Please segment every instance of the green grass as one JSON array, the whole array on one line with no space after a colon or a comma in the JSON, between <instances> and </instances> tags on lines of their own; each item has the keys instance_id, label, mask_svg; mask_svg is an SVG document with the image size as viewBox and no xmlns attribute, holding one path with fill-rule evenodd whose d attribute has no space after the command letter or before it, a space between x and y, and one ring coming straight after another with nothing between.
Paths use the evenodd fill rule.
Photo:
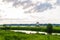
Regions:
<instances>
[{"instance_id":1,"label":"green grass","mask_svg":"<svg viewBox=\"0 0 60 40\"><path fill-rule=\"evenodd\" d=\"M12 31L10 31L0 30L0 40L60 40L60 36L56 35L47 35L35 34L30 34L20 33L16 33Z\"/></svg>"},{"instance_id":2,"label":"green grass","mask_svg":"<svg viewBox=\"0 0 60 40\"><path fill-rule=\"evenodd\" d=\"M41 31L46 32L46 28L48 27L44 26L36 27L25 26L27 27L16 26L13 26L9 27L5 27L7 28L3 27L0 27L0 29L4 30L8 29L6 30L26 30L37 31ZM53 26L53 32L56 33L60 33L60 27L56 26L58 27Z\"/></svg>"}]
</instances>

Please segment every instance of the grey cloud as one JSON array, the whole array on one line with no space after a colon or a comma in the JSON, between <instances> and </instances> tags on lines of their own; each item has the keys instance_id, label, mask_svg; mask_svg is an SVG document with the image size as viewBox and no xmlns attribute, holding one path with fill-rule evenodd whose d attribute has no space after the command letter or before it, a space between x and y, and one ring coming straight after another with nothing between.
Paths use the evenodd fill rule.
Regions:
<instances>
[{"instance_id":1,"label":"grey cloud","mask_svg":"<svg viewBox=\"0 0 60 40\"><path fill-rule=\"evenodd\" d=\"M19 6L23 6L23 9L25 9L33 5L31 0L22 0L24 1L20 0L3 0L4 3L5 1L8 2L13 2L13 5L14 7ZM25 6L25 4L26 4L26 5Z\"/></svg>"},{"instance_id":2,"label":"grey cloud","mask_svg":"<svg viewBox=\"0 0 60 40\"><path fill-rule=\"evenodd\" d=\"M14 7L18 6L16 5L21 5L21 1L15 1L13 4Z\"/></svg>"},{"instance_id":3,"label":"grey cloud","mask_svg":"<svg viewBox=\"0 0 60 40\"><path fill-rule=\"evenodd\" d=\"M13 2L18 0L3 0L3 2Z\"/></svg>"},{"instance_id":4,"label":"grey cloud","mask_svg":"<svg viewBox=\"0 0 60 40\"><path fill-rule=\"evenodd\" d=\"M40 3L42 4L35 6L37 7L34 7L37 12L42 12L48 9L51 9L52 7L53 6L49 3Z\"/></svg>"},{"instance_id":5,"label":"grey cloud","mask_svg":"<svg viewBox=\"0 0 60 40\"><path fill-rule=\"evenodd\" d=\"M32 0L22 0L24 1L20 0L21 1L15 0L4 0L2 1L13 2L13 4L12 4L14 7L19 6L17 7L23 6L23 9L29 8L31 6L33 7L27 11L24 11L28 13L29 11L29 13L34 12L43 12L48 9L52 9L52 7L53 9L52 4L45 2L46 3L41 3L33 4ZM59 1L60 0L58 0L58 1ZM25 4L26 4L26 5L25 6ZM38 6L38 4L39 4L39 5Z\"/></svg>"},{"instance_id":6,"label":"grey cloud","mask_svg":"<svg viewBox=\"0 0 60 40\"><path fill-rule=\"evenodd\" d=\"M32 1L28 0L24 0L26 1L17 1L13 3L13 6L18 6L16 5L20 6L23 6L23 9L25 9L31 6L32 6Z\"/></svg>"},{"instance_id":7,"label":"grey cloud","mask_svg":"<svg viewBox=\"0 0 60 40\"><path fill-rule=\"evenodd\" d=\"M24 7L22 8L25 9L33 5L32 1L28 0L21 3ZM27 5L24 5L25 4Z\"/></svg>"},{"instance_id":8,"label":"grey cloud","mask_svg":"<svg viewBox=\"0 0 60 40\"><path fill-rule=\"evenodd\" d=\"M57 0L56 3L58 5L60 5L60 0Z\"/></svg>"},{"instance_id":9,"label":"grey cloud","mask_svg":"<svg viewBox=\"0 0 60 40\"><path fill-rule=\"evenodd\" d=\"M38 12L43 12L48 9L52 9L53 8L51 4L49 3L43 3L39 4L38 6L38 4L30 10L25 12L33 12L31 11Z\"/></svg>"}]
</instances>

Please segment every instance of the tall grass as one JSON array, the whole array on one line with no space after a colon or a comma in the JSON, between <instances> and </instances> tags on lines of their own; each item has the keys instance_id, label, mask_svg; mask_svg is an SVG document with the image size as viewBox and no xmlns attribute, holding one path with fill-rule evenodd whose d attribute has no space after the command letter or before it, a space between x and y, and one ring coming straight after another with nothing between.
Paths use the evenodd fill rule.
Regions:
<instances>
[{"instance_id":1,"label":"tall grass","mask_svg":"<svg viewBox=\"0 0 60 40\"><path fill-rule=\"evenodd\" d=\"M0 40L60 40L60 36L54 35L46 35L34 34L29 34L21 33L17 33L10 31L0 30L1 31L0 34Z\"/></svg>"}]
</instances>

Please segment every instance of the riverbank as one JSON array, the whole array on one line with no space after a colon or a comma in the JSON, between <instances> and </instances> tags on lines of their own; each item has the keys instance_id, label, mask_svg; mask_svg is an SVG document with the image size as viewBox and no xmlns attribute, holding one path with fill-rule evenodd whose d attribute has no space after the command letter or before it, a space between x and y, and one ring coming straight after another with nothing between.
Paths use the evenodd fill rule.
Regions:
<instances>
[{"instance_id":1,"label":"riverbank","mask_svg":"<svg viewBox=\"0 0 60 40\"><path fill-rule=\"evenodd\" d=\"M5 27L0 27L0 30L24 30L31 31L35 31L46 32L47 31L47 27L45 26L35 27L37 26L33 27L27 26L23 27L19 26L9 26ZM58 27L53 26L53 31L51 32L56 33L60 33L60 27L56 26Z\"/></svg>"},{"instance_id":2,"label":"riverbank","mask_svg":"<svg viewBox=\"0 0 60 40\"><path fill-rule=\"evenodd\" d=\"M0 40L60 40L60 36L56 35L47 35L35 34L28 34L19 32L15 32L11 31L0 30Z\"/></svg>"}]
</instances>

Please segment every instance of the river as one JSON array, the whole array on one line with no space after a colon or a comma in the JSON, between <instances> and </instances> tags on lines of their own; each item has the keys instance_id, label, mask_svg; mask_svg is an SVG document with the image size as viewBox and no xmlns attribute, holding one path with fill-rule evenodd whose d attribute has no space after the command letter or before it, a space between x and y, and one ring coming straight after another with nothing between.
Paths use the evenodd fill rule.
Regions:
<instances>
[{"instance_id":1,"label":"river","mask_svg":"<svg viewBox=\"0 0 60 40\"><path fill-rule=\"evenodd\" d=\"M37 32L38 31L33 31L21 30L12 30L10 31L18 32L22 32L28 34L36 34ZM41 32L39 31L38 33L47 35L47 33L45 32ZM60 35L60 33L52 33L52 35Z\"/></svg>"}]
</instances>

